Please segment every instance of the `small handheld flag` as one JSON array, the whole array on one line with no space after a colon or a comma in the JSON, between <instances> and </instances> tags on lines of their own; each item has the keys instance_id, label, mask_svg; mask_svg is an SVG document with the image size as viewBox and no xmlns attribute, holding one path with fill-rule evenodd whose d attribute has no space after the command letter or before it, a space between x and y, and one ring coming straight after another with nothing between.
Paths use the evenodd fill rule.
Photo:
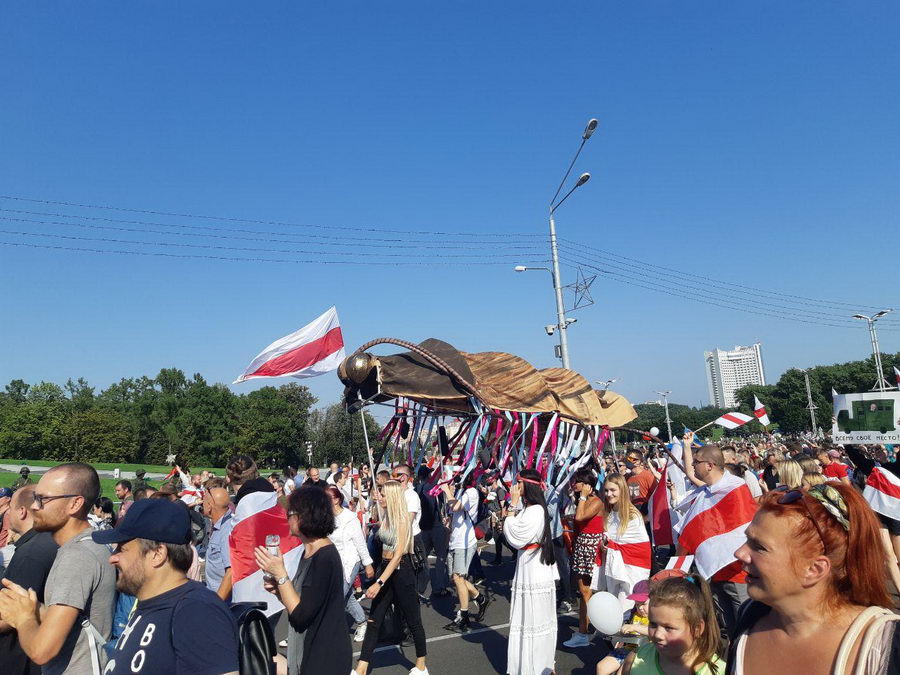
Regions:
<instances>
[{"instance_id":1,"label":"small handheld flag","mask_svg":"<svg viewBox=\"0 0 900 675\"><path fill-rule=\"evenodd\" d=\"M729 412L716 419L714 423L728 429L735 429L755 419L753 416L748 415L736 412Z\"/></svg>"},{"instance_id":2,"label":"small handheld flag","mask_svg":"<svg viewBox=\"0 0 900 675\"><path fill-rule=\"evenodd\" d=\"M898 369L895 365L893 368L895 376L895 383L898 388L900 388L900 369Z\"/></svg>"},{"instance_id":3,"label":"small handheld flag","mask_svg":"<svg viewBox=\"0 0 900 675\"><path fill-rule=\"evenodd\" d=\"M766 428L769 424L769 420L765 406L762 404L756 396L754 396L754 414L758 421Z\"/></svg>"},{"instance_id":4,"label":"small handheld flag","mask_svg":"<svg viewBox=\"0 0 900 675\"><path fill-rule=\"evenodd\" d=\"M694 561L694 555L685 555L683 556L675 556L670 558L667 563L665 569L678 569L686 573L690 573L690 569Z\"/></svg>"}]
</instances>

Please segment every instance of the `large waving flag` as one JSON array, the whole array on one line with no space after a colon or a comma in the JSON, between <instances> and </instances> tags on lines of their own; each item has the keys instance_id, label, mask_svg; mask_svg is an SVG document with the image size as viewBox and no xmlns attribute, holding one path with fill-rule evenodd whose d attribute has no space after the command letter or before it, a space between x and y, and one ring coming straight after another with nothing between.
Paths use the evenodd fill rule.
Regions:
<instances>
[{"instance_id":1,"label":"large waving flag","mask_svg":"<svg viewBox=\"0 0 900 675\"><path fill-rule=\"evenodd\" d=\"M746 540L745 531L757 510L757 503L753 498L745 481L741 478L727 473L714 485L697 488L677 508L685 513L675 526L679 545L686 553L694 555L697 569L707 579L724 567L735 561L734 553Z\"/></svg>"},{"instance_id":2,"label":"large waving flag","mask_svg":"<svg viewBox=\"0 0 900 675\"><path fill-rule=\"evenodd\" d=\"M766 408L754 394L754 415L759 422L766 428L770 423Z\"/></svg>"},{"instance_id":3,"label":"large waving flag","mask_svg":"<svg viewBox=\"0 0 900 675\"><path fill-rule=\"evenodd\" d=\"M866 481L866 485L863 491L863 495L873 510L880 514L890 518L900 520L900 479L891 472L881 467L875 467L869 475Z\"/></svg>"},{"instance_id":4,"label":"large waving flag","mask_svg":"<svg viewBox=\"0 0 900 675\"><path fill-rule=\"evenodd\" d=\"M278 504L276 492L254 492L241 497L233 516L234 525L229 540L233 584L232 602L267 602L265 613L268 617L284 608L275 596L264 590L262 572L255 561L254 550L257 546L265 546L266 535L280 535L280 547L289 576L293 578L303 549L299 540L290 534L285 510Z\"/></svg>"},{"instance_id":5,"label":"large waving flag","mask_svg":"<svg viewBox=\"0 0 900 675\"><path fill-rule=\"evenodd\" d=\"M236 384L253 378L289 376L299 378L314 377L337 369L345 357L344 344L336 308L332 307L315 320L297 331L272 343L256 356L247 368L233 383Z\"/></svg>"},{"instance_id":6,"label":"large waving flag","mask_svg":"<svg viewBox=\"0 0 900 675\"><path fill-rule=\"evenodd\" d=\"M735 429L755 419L756 417L736 412L730 412L723 415L714 421L714 423L728 429Z\"/></svg>"}]
</instances>

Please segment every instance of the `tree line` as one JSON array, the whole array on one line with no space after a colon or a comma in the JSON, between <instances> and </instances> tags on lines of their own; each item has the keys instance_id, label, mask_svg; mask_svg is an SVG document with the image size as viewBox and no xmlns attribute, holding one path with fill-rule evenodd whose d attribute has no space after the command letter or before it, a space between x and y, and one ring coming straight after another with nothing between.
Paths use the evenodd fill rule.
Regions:
<instances>
[{"instance_id":1,"label":"tree line","mask_svg":"<svg viewBox=\"0 0 900 675\"><path fill-rule=\"evenodd\" d=\"M366 456L362 425L364 421L372 439L380 428L370 414L349 416L338 402L324 409L313 409L317 401L307 387L294 383L266 387L244 394L235 394L223 384L209 384L199 373L190 378L177 368L166 368L155 377L124 378L99 392L82 378L67 381L63 386L48 381L30 385L19 378L11 381L0 394L0 458L68 461L164 464L171 453L190 466L224 466L230 456L237 453L249 454L265 467L302 466L308 462L307 447L312 450L312 461L320 465L332 460L343 462Z\"/></svg>"},{"instance_id":2,"label":"tree line","mask_svg":"<svg viewBox=\"0 0 900 675\"><path fill-rule=\"evenodd\" d=\"M792 368L781 375L774 385L747 385L736 392L738 411L752 415L755 395L766 407L770 422L769 430L790 433L810 432L811 422L803 370ZM816 415L817 426L829 432L833 411L832 388L841 394L867 392L874 386L876 377L874 358L830 365L815 366L809 370L810 387ZM726 410L712 406L696 407L670 403L669 412L674 434L680 435L685 427L696 429L721 416ZM634 405L639 417L628 426L642 430L647 430L656 425L665 435L665 411L663 406L650 403ZM882 354L883 368L889 383L894 383L893 366L900 368L900 352L892 355ZM762 428L758 423L753 422L727 433L731 435L746 436L760 433ZM718 426L700 433L705 436Z\"/></svg>"}]
</instances>

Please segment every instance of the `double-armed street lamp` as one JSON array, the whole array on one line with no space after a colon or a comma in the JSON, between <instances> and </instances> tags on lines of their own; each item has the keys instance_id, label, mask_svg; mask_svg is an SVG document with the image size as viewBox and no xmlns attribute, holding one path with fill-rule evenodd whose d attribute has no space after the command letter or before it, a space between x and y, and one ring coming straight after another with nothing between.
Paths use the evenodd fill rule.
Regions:
<instances>
[{"instance_id":1,"label":"double-armed street lamp","mask_svg":"<svg viewBox=\"0 0 900 675\"><path fill-rule=\"evenodd\" d=\"M668 437L670 444L672 441L672 433L671 424L672 420L670 419L668 403L667 399L668 395L672 393L669 389L666 391L661 391L655 392L663 397L663 402L665 410L665 422L667 426Z\"/></svg>"},{"instance_id":2,"label":"double-armed street lamp","mask_svg":"<svg viewBox=\"0 0 900 675\"><path fill-rule=\"evenodd\" d=\"M879 345L878 342L875 324L880 318L893 311L892 309L886 309L878 312L870 317L862 314L855 314L852 318L863 320L867 321L870 336L871 345L877 373L877 379L872 391L876 390L883 391L892 387L886 380L884 376Z\"/></svg>"},{"instance_id":3,"label":"double-armed street lamp","mask_svg":"<svg viewBox=\"0 0 900 675\"><path fill-rule=\"evenodd\" d=\"M514 268L516 272L521 272L539 269L549 271L552 277L557 313L557 323L546 326L545 331L552 336L557 330L559 334L559 343L557 347L557 356L561 359L563 367L568 369L570 365L568 349L567 329L569 324L574 323L575 319L566 318L559 265L556 229L554 216L555 212L577 188L585 184L591 177L590 173L584 172L579 178L576 183L561 199L557 199L577 160L586 142L598 127L598 120L592 118L587 124L582 135L581 143L565 174L549 204L549 217L551 260L552 267L528 267L520 265Z\"/></svg>"}]
</instances>

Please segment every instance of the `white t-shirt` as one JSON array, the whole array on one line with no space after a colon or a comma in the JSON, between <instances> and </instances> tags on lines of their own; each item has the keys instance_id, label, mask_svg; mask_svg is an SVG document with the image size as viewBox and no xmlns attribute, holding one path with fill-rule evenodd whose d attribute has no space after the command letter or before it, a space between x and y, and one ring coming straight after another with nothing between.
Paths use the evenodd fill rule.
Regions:
<instances>
[{"instance_id":1,"label":"white t-shirt","mask_svg":"<svg viewBox=\"0 0 900 675\"><path fill-rule=\"evenodd\" d=\"M421 532L419 521L421 513L421 501L419 496L410 482L405 492L405 496L408 510L411 515L412 521L412 533L414 537Z\"/></svg>"},{"instance_id":2,"label":"white t-shirt","mask_svg":"<svg viewBox=\"0 0 900 675\"><path fill-rule=\"evenodd\" d=\"M459 498L462 506L459 510L451 511L451 531L449 543L449 549L464 549L476 546L477 540L474 531L474 521L477 517L479 498L478 491L473 487L468 487Z\"/></svg>"}]
</instances>

